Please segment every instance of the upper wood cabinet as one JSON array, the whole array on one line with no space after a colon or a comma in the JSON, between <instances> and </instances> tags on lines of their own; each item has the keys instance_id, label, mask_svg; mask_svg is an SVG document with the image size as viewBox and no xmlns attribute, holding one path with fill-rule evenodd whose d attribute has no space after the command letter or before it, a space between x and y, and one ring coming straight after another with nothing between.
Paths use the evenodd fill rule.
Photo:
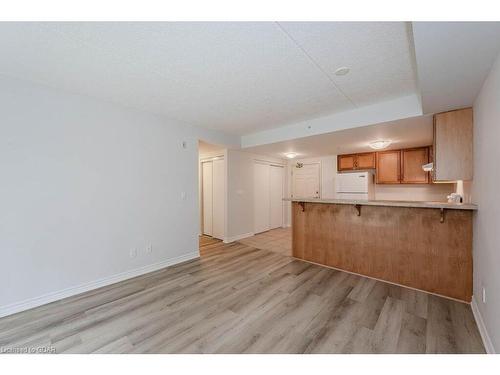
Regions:
<instances>
[{"instance_id":1,"label":"upper wood cabinet","mask_svg":"<svg viewBox=\"0 0 500 375\"><path fill-rule=\"evenodd\" d=\"M337 160L338 166L338 171L348 171L357 170L376 169L376 184L423 184L431 182L429 174L422 169L423 165L429 163L432 158L430 154L433 147L422 147L399 150L393 150L356 154L338 155Z\"/></svg>"},{"instance_id":2,"label":"upper wood cabinet","mask_svg":"<svg viewBox=\"0 0 500 375\"><path fill-rule=\"evenodd\" d=\"M374 169L376 166L375 154L374 152L371 152L367 153L357 154L356 163L356 169Z\"/></svg>"},{"instance_id":3,"label":"upper wood cabinet","mask_svg":"<svg viewBox=\"0 0 500 375\"><path fill-rule=\"evenodd\" d=\"M337 160L337 167L338 171L353 170L354 170L355 166L355 163L356 155L354 154L350 155L338 155Z\"/></svg>"},{"instance_id":4,"label":"upper wood cabinet","mask_svg":"<svg viewBox=\"0 0 500 375\"><path fill-rule=\"evenodd\" d=\"M388 151L376 152L376 184L396 184L400 183L400 157L401 153L400 150L392 150Z\"/></svg>"},{"instance_id":5,"label":"upper wood cabinet","mask_svg":"<svg viewBox=\"0 0 500 375\"><path fill-rule=\"evenodd\" d=\"M429 161L429 147L419 147L421 148L405 149L401 150L401 183L406 184L425 183L429 183L429 173L424 171L422 167L425 163L426 165Z\"/></svg>"},{"instance_id":6,"label":"upper wood cabinet","mask_svg":"<svg viewBox=\"0 0 500 375\"><path fill-rule=\"evenodd\" d=\"M337 167L338 171L360 170L373 169L376 167L375 158L375 152L369 152L368 153L350 154L342 155L338 155L337 160Z\"/></svg>"},{"instance_id":7,"label":"upper wood cabinet","mask_svg":"<svg viewBox=\"0 0 500 375\"><path fill-rule=\"evenodd\" d=\"M423 184L429 182L429 173L422 170L422 165L429 163L429 146L409 149L384 151L376 153L377 166L376 167L376 184Z\"/></svg>"},{"instance_id":8,"label":"upper wood cabinet","mask_svg":"<svg viewBox=\"0 0 500 375\"><path fill-rule=\"evenodd\" d=\"M473 176L473 152L472 148L473 130L473 115L472 108L467 108L438 114L434 115L434 130L433 161L434 165L433 174L433 180L438 181L472 180Z\"/></svg>"}]
</instances>

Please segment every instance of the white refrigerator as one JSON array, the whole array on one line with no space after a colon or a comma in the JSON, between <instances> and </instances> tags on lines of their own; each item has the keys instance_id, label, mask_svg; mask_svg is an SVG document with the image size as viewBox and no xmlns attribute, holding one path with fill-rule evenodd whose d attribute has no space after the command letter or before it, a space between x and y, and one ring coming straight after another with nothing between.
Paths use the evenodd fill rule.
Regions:
<instances>
[{"instance_id":1,"label":"white refrigerator","mask_svg":"<svg viewBox=\"0 0 500 375\"><path fill-rule=\"evenodd\" d=\"M373 173L369 172L347 172L345 173L337 173L336 180L336 199L359 200L373 200L374 196Z\"/></svg>"}]
</instances>

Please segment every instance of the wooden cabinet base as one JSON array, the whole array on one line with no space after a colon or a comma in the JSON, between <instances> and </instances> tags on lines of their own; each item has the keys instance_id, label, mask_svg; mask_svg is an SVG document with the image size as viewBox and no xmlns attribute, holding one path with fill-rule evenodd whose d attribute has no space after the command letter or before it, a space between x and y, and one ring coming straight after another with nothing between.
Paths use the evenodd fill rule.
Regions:
<instances>
[{"instance_id":1,"label":"wooden cabinet base","mask_svg":"<svg viewBox=\"0 0 500 375\"><path fill-rule=\"evenodd\" d=\"M339 204L305 203L304 208L297 202L292 203L292 220L293 234L292 245L293 257L359 274L469 302L472 296L472 212L464 210L445 210L444 222L440 222L441 214L440 209L372 206L361 206L360 216L355 206Z\"/></svg>"}]
</instances>

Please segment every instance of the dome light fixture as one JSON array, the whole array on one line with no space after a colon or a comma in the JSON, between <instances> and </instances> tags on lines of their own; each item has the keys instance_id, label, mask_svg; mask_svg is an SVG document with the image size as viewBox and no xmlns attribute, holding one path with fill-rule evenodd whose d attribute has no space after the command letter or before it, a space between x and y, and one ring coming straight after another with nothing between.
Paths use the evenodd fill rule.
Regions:
<instances>
[{"instance_id":1,"label":"dome light fixture","mask_svg":"<svg viewBox=\"0 0 500 375\"><path fill-rule=\"evenodd\" d=\"M289 152L284 154L288 159L292 159L296 157L297 155L297 153L293 152Z\"/></svg>"},{"instance_id":2,"label":"dome light fixture","mask_svg":"<svg viewBox=\"0 0 500 375\"><path fill-rule=\"evenodd\" d=\"M379 150L387 148L392 142L391 140L377 140L369 143L369 145L372 149Z\"/></svg>"}]
</instances>

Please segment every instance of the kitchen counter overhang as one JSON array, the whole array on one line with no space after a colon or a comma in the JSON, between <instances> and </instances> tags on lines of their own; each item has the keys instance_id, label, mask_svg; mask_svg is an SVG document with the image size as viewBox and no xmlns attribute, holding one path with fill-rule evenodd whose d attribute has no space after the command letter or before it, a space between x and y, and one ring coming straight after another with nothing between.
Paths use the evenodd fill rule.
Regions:
<instances>
[{"instance_id":1,"label":"kitchen counter overhang","mask_svg":"<svg viewBox=\"0 0 500 375\"><path fill-rule=\"evenodd\" d=\"M477 210L478 206L474 204L441 202L435 201L412 201L390 200L358 200L336 199L303 198L283 198L284 201L315 203L335 204L356 205L391 207L401 207L424 208L450 209L463 210Z\"/></svg>"},{"instance_id":2,"label":"kitchen counter overhang","mask_svg":"<svg viewBox=\"0 0 500 375\"><path fill-rule=\"evenodd\" d=\"M292 244L293 256L299 259L359 274L467 302L471 302L472 288L472 215L477 206L468 204L454 204L437 202L369 201L292 198L292 226Z\"/></svg>"}]
</instances>

